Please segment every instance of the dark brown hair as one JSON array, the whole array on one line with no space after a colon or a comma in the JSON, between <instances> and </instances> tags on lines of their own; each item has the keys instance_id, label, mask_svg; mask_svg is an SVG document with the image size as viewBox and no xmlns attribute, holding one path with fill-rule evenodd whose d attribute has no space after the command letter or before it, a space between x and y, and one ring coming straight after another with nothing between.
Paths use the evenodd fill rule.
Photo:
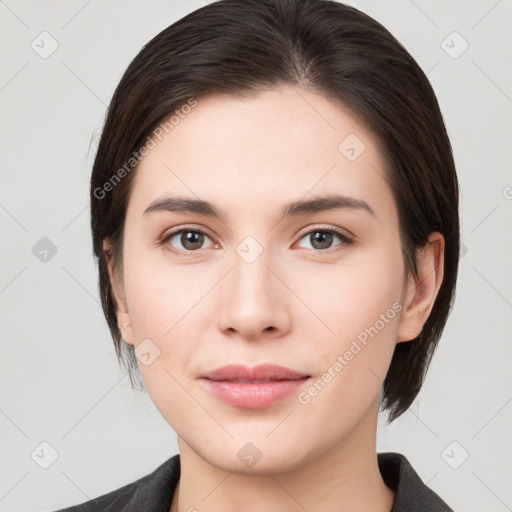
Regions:
<instances>
[{"instance_id":1,"label":"dark brown hair","mask_svg":"<svg viewBox=\"0 0 512 512\"><path fill-rule=\"evenodd\" d=\"M111 101L94 163L91 180L91 222L94 254L98 258L100 291L103 309L113 338L118 359L128 368L132 384L142 384L133 347L122 340L116 317L116 307L102 245L104 239L110 240L116 274L122 267L122 247L125 216L137 163L134 157L156 126L190 100L220 93L249 96L265 89L290 84L340 102L353 111L376 135L387 164L387 176L398 208L403 258L407 273L416 274L416 249L424 246L430 233L438 230L445 238L444 278L430 315L417 339L397 344L383 387L382 407L390 412L389 421L393 421L410 406L420 389L433 353L443 330L454 299L459 257L458 183L450 144L435 94L425 74L401 44L378 22L354 8L330 0L220 0L191 13L165 29L145 45L126 70Z\"/></svg>"}]
</instances>

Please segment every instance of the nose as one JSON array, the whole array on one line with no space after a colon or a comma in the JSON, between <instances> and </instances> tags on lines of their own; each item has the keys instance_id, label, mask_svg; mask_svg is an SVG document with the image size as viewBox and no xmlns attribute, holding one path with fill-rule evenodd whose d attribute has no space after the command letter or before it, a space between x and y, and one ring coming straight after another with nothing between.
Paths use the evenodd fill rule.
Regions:
<instances>
[{"instance_id":1,"label":"nose","mask_svg":"<svg viewBox=\"0 0 512 512\"><path fill-rule=\"evenodd\" d=\"M274 339L285 335L291 329L291 313L289 307L289 301L290 291L283 282L283 278L276 277L280 274L279 266L267 258L267 254L264 250L254 261L247 261L237 253L232 260L232 269L223 281L221 291L220 309L217 316L219 328L225 333L232 337L238 337L247 340L254 340L266 338Z\"/></svg>"}]
</instances>

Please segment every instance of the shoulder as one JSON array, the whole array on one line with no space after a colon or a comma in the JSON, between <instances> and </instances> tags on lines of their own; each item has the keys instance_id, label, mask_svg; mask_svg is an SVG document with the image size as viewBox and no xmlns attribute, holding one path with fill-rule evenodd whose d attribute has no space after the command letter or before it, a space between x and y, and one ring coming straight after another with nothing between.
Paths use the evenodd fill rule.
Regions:
<instances>
[{"instance_id":1,"label":"shoulder","mask_svg":"<svg viewBox=\"0 0 512 512\"><path fill-rule=\"evenodd\" d=\"M150 512L168 511L171 503L172 497L180 475L179 454L165 461L151 473L144 476L135 481L110 492L83 503L59 510L54 512L126 512L136 510L142 510Z\"/></svg>"},{"instance_id":2,"label":"shoulder","mask_svg":"<svg viewBox=\"0 0 512 512\"><path fill-rule=\"evenodd\" d=\"M395 491L395 498L391 512L454 512L437 494L424 484L409 462L406 457L400 453L389 453L379 453L378 458L379 468L386 484Z\"/></svg>"}]
</instances>

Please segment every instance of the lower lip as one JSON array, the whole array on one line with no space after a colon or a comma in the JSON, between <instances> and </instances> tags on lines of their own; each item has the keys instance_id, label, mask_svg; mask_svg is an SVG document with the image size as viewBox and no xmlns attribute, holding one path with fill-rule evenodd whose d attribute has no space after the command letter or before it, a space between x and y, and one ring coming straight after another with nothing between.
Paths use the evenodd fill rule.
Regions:
<instances>
[{"instance_id":1,"label":"lower lip","mask_svg":"<svg viewBox=\"0 0 512 512\"><path fill-rule=\"evenodd\" d=\"M217 381L206 379L201 379L212 393L224 401L232 405L243 408L257 409L266 407L275 403L295 392L308 380L308 377L300 379L276 381L263 383L238 383L230 381Z\"/></svg>"}]
</instances>

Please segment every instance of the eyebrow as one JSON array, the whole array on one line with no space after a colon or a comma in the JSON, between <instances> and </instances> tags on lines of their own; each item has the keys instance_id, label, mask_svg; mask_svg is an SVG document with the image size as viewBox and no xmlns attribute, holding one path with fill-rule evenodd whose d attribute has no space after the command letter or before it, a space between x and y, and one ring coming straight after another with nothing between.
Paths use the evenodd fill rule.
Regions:
<instances>
[{"instance_id":1,"label":"eyebrow","mask_svg":"<svg viewBox=\"0 0 512 512\"><path fill-rule=\"evenodd\" d=\"M375 212L365 201L348 196L336 195L329 195L308 200L300 200L292 202L286 204L281 213L281 217L290 217L321 212L334 209L341 209L360 210L365 211L375 217ZM145 211L143 215L149 214L153 212L175 212L179 213L188 212L195 213L225 221L225 213L218 209L211 203L207 201L191 198L179 196L174 197L169 197L153 201Z\"/></svg>"}]
</instances>

